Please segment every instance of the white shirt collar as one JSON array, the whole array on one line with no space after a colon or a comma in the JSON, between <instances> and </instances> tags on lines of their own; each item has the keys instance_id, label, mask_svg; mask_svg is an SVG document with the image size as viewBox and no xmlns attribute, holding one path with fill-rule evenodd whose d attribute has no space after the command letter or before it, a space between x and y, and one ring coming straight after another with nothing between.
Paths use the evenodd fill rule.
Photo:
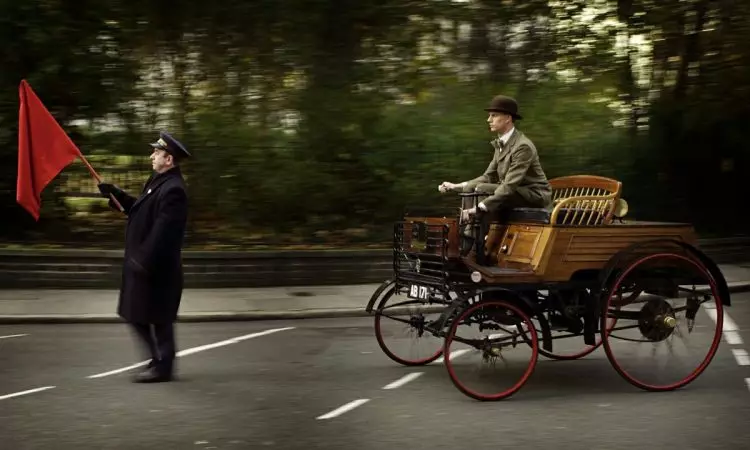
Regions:
<instances>
[{"instance_id":1,"label":"white shirt collar","mask_svg":"<svg viewBox=\"0 0 750 450\"><path fill-rule=\"evenodd\" d=\"M515 127L513 127L507 132L501 136L500 136L499 140L503 142L503 144L506 144L515 130Z\"/></svg>"}]
</instances>

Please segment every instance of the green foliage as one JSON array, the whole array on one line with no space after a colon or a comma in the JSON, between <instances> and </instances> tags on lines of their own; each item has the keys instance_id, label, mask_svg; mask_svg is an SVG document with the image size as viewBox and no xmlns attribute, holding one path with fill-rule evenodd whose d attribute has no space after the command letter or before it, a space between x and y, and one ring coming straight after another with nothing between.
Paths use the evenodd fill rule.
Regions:
<instances>
[{"instance_id":1,"label":"green foliage","mask_svg":"<svg viewBox=\"0 0 750 450\"><path fill-rule=\"evenodd\" d=\"M168 129L182 139L196 156L184 166L191 192L191 231L201 238L286 234L298 241L366 239L361 230L387 239L390 223L408 206L457 206L456 198L437 193L439 182L472 179L484 170L492 154L484 107L497 92L517 97L524 119L517 126L535 142L549 178L575 173L599 174L621 179L633 214L640 218L689 220L709 229L716 216L729 217L720 226L739 228L728 192L742 192L742 172L748 168L746 113L750 53L746 44L750 7L741 2L570 1L470 2L383 0L306 2L300 0L217 2L186 0L176 10L170 1L86 0L73 3L33 0L0 2L0 37L5 44L0 53L0 207L11 212L0 228L5 237L29 230L52 239L56 235L43 224L56 223L55 229L91 229L82 219L105 220L114 230L122 224L92 207L86 216L73 214L82 202L64 202L55 188L94 192L86 171L72 166L45 194L44 221L35 225L14 202L19 81L25 77L101 173L134 189L147 177L149 146L159 129ZM626 37L651 39L648 46L619 47ZM685 28L703 32L685 35Z\"/></svg>"}]
</instances>

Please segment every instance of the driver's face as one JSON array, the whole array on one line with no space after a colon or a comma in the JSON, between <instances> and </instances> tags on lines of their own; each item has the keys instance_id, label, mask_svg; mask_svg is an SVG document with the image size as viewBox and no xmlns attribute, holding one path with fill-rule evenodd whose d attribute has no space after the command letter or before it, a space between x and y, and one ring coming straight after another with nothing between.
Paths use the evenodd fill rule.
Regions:
<instances>
[{"instance_id":1,"label":"driver's face","mask_svg":"<svg viewBox=\"0 0 750 450\"><path fill-rule=\"evenodd\" d=\"M487 121L492 132L497 133L505 132L509 129L511 121L511 116L507 114L496 112L490 112Z\"/></svg>"}]
</instances>

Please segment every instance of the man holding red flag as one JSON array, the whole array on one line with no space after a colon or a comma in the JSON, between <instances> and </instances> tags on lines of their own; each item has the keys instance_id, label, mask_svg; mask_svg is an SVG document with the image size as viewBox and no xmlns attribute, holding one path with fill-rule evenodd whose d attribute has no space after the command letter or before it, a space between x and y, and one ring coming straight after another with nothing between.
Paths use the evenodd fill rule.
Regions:
<instances>
[{"instance_id":1,"label":"man holding red flag","mask_svg":"<svg viewBox=\"0 0 750 450\"><path fill-rule=\"evenodd\" d=\"M169 134L162 132L158 141L152 144L153 150L151 157L154 172L137 198L129 195L113 184L101 183L97 186L104 197L113 196L122 205L124 213L128 216L125 241L125 249L118 309L118 314L130 324L142 342L150 358L150 362L146 370L135 377L136 382L160 382L173 380L175 352L174 325L181 300L183 281L181 254L187 219L187 194L179 163L190 155L183 145ZM115 207L114 201L110 200L110 206Z\"/></svg>"},{"instance_id":2,"label":"man holding red flag","mask_svg":"<svg viewBox=\"0 0 750 450\"><path fill-rule=\"evenodd\" d=\"M136 382L158 382L172 380L176 349L173 324L176 320L183 287L181 256L187 218L187 194L179 163L191 155L180 142L167 133L161 133L159 140L152 144L151 160L154 172L147 182L138 198L130 196L112 184L104 183L69 137L43 104L25 80L19 85L19 148L17 190L17 201L38 221L41 207L41 192L63 169L77 158L82 160L96 180L100 191L105 198L110 198L110 206L128 215L123 270L117 314L130 323L147 348L151 360L146 371L136 377Z\"/></svg>"}]
</instances>

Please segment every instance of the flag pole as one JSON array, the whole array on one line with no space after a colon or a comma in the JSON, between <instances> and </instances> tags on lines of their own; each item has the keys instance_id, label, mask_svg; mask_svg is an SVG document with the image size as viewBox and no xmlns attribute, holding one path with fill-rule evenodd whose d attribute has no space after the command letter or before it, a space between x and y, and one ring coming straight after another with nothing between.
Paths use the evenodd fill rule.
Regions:
<instances>
[{"instance_id":1,"label":"flag pole","mask_svg":"<svg viewBox=\"0 0 750 450\"><path fill-rule=\"evenodd\" d=\"M81 159L87 167L92 176L96 181L97 183L101 183L101 178L98 174L83 155L84 154L78 153ZM118 201L112 193L108 194L112 200L121 212L124 212L124 208Z\"/></svg>"}]
</instances>

